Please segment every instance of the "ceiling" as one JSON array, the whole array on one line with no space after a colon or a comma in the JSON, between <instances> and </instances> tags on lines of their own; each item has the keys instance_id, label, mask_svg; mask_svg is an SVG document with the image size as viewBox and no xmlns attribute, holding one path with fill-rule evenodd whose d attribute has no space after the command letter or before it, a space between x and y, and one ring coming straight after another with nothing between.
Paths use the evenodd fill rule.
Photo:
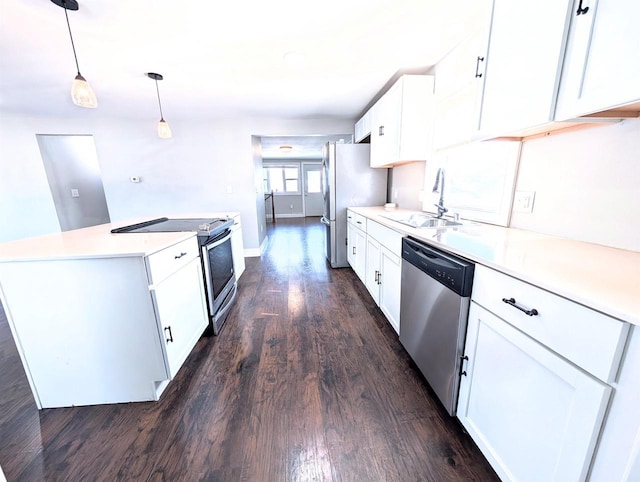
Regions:
<instances>
[{"instance_id":1,"label":"ceiling","mask_svg":"<svg viewBox=\"0 0 640 482\"><path fill-rule=\"evenodd\" d=\"M324 0L311 3L297 0L226 2L147 0L116 2L112 0L79 0L80 10L68 12L81 72L98 96L99 108L84 115L132 119L159 118L155 85L144 73L157 72L165 77L159 84L164 116L168 122L181 118L202 119L237 117L263 117L293 119L333 118L354 120L398 71L424 71L438 61L462 36L474 19L474 0ZM45 116L78 117L78 108L70 101L70 87L76 71L63 9L48 0L0 0L0 112L14 112ZM287 52L299 54L291 63L284 59Z\"/></svg>"}]
</instances>

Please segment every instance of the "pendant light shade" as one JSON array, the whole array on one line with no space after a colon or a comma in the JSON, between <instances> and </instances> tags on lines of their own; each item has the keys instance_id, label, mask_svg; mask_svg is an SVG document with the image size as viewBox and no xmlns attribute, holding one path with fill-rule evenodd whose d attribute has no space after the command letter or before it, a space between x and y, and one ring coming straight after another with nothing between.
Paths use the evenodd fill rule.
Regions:
<instances>
[{"instance_id":1,"label":"pendant light shade","mask_svg":"<svg viewBox=\"0 0 640 482\"><path fill-rule=\"evenodd\" d=\"M97 99L93 90L81 74L78 74L73 82L71 91L72 99L75 105L88 108L97 108Z\"/></svg>"},{"instance_id":2,"label":"pendant light shade","mask_svg":"<svg viewBox=\"0 0 640 482\"><path fill-rule=\"evenodd\" d=\"M171 130L167 122L163 119L161 119L158 124L157 128L159 137L165 139L171 138L172 136Z\"/></svg>"},{"instance_id":3,"label":"pendant light shade","mask_svg":"<svg viewBox=\"0 0 640 482\"><path fill-rule=\"evenodd\" d=\"M76 10L80 9L76 0L50 0L55 4L62 7L64 10L76 66L77 74L72 84L71 93L73 103L81 107L90 108L96 108L98 104L97 99L94 92L80 72L77 56L68 17L67 10Z\"/></svg>"},{"instance_id":4,"label":"pendant light shade","mask_svg":"<svg viewBox=\"0 0 640 482\"><path fill-rule=\"evenodd\" d=\"M164 120L163 115L160 97L158 85L158 80L163 80L163 75L156 73L149 72L151 73L146 73L147 76L155 81L157 94L158 103L160 112L160 121L158 122L157 129L159 137L164 139L168 139L172 137L171 129L166 121Z\"/></svg>"}]
</instances>

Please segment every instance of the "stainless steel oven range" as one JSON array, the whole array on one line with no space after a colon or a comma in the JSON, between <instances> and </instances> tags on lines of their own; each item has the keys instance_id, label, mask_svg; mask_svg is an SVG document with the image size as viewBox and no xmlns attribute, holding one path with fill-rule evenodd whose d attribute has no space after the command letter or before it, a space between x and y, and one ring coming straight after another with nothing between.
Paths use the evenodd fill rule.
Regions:
<instances>
[{"instance_id":1,"label":"stainless steel oven range","mask_svg":"<svg viewBox=\"0 0 640 482\"><path fill-rule=\"evenodd\" d=\"M229 311L236 297L237 291L231 244L231 227L234 223L232 219L216 218L191 218L171 219L164 217L136 224L113 229L111 233L139 233L195 231L197 234L207 296L207 301L210 323L204 335L218 335L227 317Z\"/></svg>"}]
</instances>

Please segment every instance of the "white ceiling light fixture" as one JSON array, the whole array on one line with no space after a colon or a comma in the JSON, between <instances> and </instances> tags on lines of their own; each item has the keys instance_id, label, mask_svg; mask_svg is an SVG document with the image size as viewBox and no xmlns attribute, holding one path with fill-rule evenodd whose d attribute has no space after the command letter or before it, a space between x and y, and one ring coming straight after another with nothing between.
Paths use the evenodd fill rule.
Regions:
<instances>
[{"instance_id":1,"label":"white ceiling light fixture","mask_svg":"<svg viewBox=\"0 0 640 482\"><path fill-rule=\"evenodd\" d=\"M98 104L97 99L94 92L80 72L76 52L69 21L67 10L72 10L77 11L79 8L78 4L76 0L50 0L55 4L63 8L70 36L72 48L76 65L77 74L72 85L71 94L73 103L78 106L86 108L96 108Z\"/></svg>"},{"instance_id":2,"label":"white ceiling light fixture","mask_svg":"<svg viewBox=\"0 0 640 482\"><path fill-rule=\"evenodd\" d=\"M283 152L290 152L293 148L292 146L288 145L282 145L278 148Z\"/></svg>"},{"instance_id":3,"label":"white ceiling light fixture","mask_svg":"<svg viewBox=\"0 0 640 482\"><path fill-rule=\"evenodd\" d=\"M163 76L161 74L155 73L150 72L145 74L151 79L155 80L159 107L161 118L158 124L157 128L159 137L165 139L171 138L172 136L171 130L168 124L164 119L162 110L160 97L158 85L158 80L163 80Z\"/></svg>"}]
</instances>

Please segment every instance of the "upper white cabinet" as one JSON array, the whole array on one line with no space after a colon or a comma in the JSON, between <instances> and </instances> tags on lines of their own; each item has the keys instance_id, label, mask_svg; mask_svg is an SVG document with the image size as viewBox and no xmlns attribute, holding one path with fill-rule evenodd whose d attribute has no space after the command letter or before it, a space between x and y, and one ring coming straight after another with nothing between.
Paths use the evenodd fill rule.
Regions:
<instances>
[{"instance_id":1,"label":"upper white cabinet","mask_svg":"<svg viewBox=\"0 0 640 482\"><path fill-rule=\"evenodd\" d=\"M356 122L354 132L354 142L359 143L372 134L371 133L372 125L373 109L369 109L362 117L361 119Z\"/></svg>"},{"instance_id":2,"label":"upper white cabinet","mask_svg":"<svg viewBox=\"0 0 640 482\"><path fill-rule=\"evenodd\" d=\"M404 75L384 94L366 115L371 116L371 154L370 163L371 167L388 167L405 162L427 160L431 151L431 137L433 109L433 77L424 75Z\"/></svg>"},{"instance_id":3,"label":"upper white cabinet","mask_svg":"<svg viewBox=\"0 0 640 482\"><path fill-rule=\"evenodd\" d=\"M563 68L556 113L556 120L564 120L601 111L618 108L627 104L640 102L640 29L637 22L640 17L640 2L629 0L575 0L571 14L571 22Z\"/></svg>"},{"instance_id":4,"label":"upper white cabinet","mask_svg":"<svg viewBox=\"0 0 640 482\"><path fill-rule=\"evenodd\" d=\"M435 107L433 130L433 146L435 150L467 142L476 137L479 126L484 76L483 71L490 27L492 6L492 0L482 0L473 4L478 13L472 17L478 21L469 32L468 36L446 55L435 67L435 87L434 91Z\"/></svg>"},{"instance_id":5,"label":"upper white cabinet","mask_svg":"<svg viewBox=\"0 0 640 482\"><path fill-rule=\"evenodd\" d=\"M572 0L542 0L535 2L520 0L494 0L490 34L487 53L480 55L477 75L483 75L484 83L479 129L481 137L487 138L521 132L526 129L550 123L553 119L560 72L562 62Z\"/></svg>"}]
</instances>

